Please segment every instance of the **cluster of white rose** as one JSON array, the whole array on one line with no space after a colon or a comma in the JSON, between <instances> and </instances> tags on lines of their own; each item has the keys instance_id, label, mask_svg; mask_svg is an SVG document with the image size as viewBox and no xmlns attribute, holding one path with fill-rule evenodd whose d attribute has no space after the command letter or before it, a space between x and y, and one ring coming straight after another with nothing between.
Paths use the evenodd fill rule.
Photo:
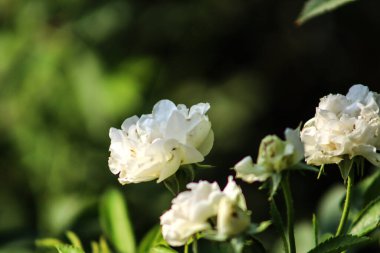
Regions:
<instances>
[{"instance_id":1,"label":"cluster of white rose","mask_svg":"<svg viewBox=\"0 0 380 253\"><path fill-rule=\"evenodd\" d=\"M109 167L112 173L119 174L119 182L123 184L136 183L158 179L157 182L161 182L176 172L181 165L196 163L204 160L204 156L208 154L212 147L214 138L213 132L211 128L211 124L206 114L210 107L209 103L200 103L193 106L189 109L184 105L176 105L168 100L161 100L154 106L152 114L143 115L139 118L135 116L129 118L124 121L120 129L111 128L109 134L111 139L109 163Z\"/></svg>"},{"instance_id":2,"label":"cluster of white rose","mask_svg":"<svg viewBox=\"0 0 380 253\"><path fill-rule=\"evenodd\" d=\"M380 147L380 117L379 113L380 95L374 92L369 91L368 87L361 85L354 85L350 89L346 96L338 94L334 95L331 94L322 98L316 110L315 117L307 121L301 133L301 138L304 144L306 161L309 164L319 165L333 163L338 163L347 156L351 159L356 156L362 156L375 165L380 167L380 155L376 152Z\"/></svg>"},{"instance_id":3,"label":"cluster of white rose","mask_svg":"<svg viewBox=\"0 0 380 253\"><path fill-rule=\"evenodd\" d=\"M161 223L163 236L168 243L173 246L181 246L187 243L192 236L200 232L204 232L210 234L215 234L220 238L227 238L242 232L250 225L250 219L246 209L246 203L240 187L229 176L228 183L222 192L216 182L212 183L205 181L201 181L198 183L191 183L187 185L188 191L183 192L173 199L171 209L161 216Z\"/></svg>"},{"instance_id":4,"label":"cluster of white rose","mask_svg":"<svg viewBox=\"0 0 380 253\"><path fill-rule=\"evenodd\" d=\"M380 155L376 152L380 147L380 95L361 85L353 85L347 95L329 95L321 99L316 115L305 124L302 131L289 129L285 130L285 141L273 135L265 137L261 143L256 165L252 162L252 158L248 156L234 166L238 177L248 182L265 181L274 174L279 173L299 163L304 156L308 164L319 165L330 163L338 163L347 158L351 159L356 156L363 156L376 166L380 166ZM214 137L210 122L206 114L210 107L208 103L201 103L193 106L189 109L184 105L176 105L168 100L161 100L154 106L152 114L131 117L125 120L120 129L110 128L111 139L109 165L111 171L115 174L119 174L119 182L123 184L155 180L159 183L172 175L183 165L201 162L212 148ZM240 188L230 176L223 192L217 184L204 181L187 184L188 191L183 192L173 199L171 208L161 216L162 233L165 240L172 246L181 246L187 243L189 239L198 233L212 235L216 238L226 239L242 232L248 228L250 221L245 200Z\"/></svg>"}]
</instances>

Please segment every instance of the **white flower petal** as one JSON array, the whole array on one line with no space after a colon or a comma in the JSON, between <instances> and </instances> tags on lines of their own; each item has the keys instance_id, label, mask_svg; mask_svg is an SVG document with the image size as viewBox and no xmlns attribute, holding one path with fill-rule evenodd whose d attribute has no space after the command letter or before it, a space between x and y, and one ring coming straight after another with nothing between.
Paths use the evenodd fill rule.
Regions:
<instances>
[{"instance_id":1,"label":"white flower petal","mask_svg":"<svg viewBox=\"0 0 380 253\"><path fill-rule=\"evenodd\" d=\"M175 198L172 201L171 209L164 213L160 218L160 222L162 226L162 233L165 240L172 246L181 246L187 243L192 236L199 232L216 233L223 237L228 237L239 233L246 229L250 223L249 215L240 207L238 201L244 198L240 188L236 184L231 177L223 192L220 189L216 182L210 183L206 181L201 181L197 183L190 183L187 185L188 191L182 192ZM217 226L212 226L209 220L215 217L217 218Z\"/></svg>"},{"instance_id":2,"label":"white flower petal","mask_svg":"<svg viewBox=\"0 0 380 253\"><path fill-rule=\"evenodd\" d=\"M321 99L319 106L316 111L316 116L307 122L301 132L301 139L304 144L306 161L309 164L319 165L329 163L338 163L346 156L353 157L359 155L363 156L376 166L378 155L375 151L380 148L380 136L379 94L369 91L368 87L361 85L353 85L345 97L339 94L335 95L331 94Z\"/></svg>"},{"instance_id":3,"label":"white flower petal","mask_svg":"<svg viewBox=\"0 0 380 253\"><path fill-rule=\"evenodd\" d=\"M159 183L175 173L181 165L204 161L204 155L208 154L213 144L213 134L211 128L211 124L205 114L209 108L209 104L199 104L195 105L189 109L184 105L176 105L172 102L168 100L161 100L154 106L152 114L147 114L140 117L134 116L125 120L122 125L121 130L113 128L110 129L109 135L111 139L109 165L111 172L115 174L119 174L119 180L122 184L143 182L157 179Z\"/></svg>"}]
</instances>

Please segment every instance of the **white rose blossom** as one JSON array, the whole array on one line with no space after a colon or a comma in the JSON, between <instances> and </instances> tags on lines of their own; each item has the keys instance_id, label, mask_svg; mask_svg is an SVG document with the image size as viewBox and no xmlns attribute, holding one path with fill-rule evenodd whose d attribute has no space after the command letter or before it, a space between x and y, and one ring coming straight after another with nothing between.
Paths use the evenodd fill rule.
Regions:
<instances>
[{"instance_id":1,"label":"white rose blossom","mask_svg":"<svg viewBox=\"0 0 380 253\"><path fill-rule=\"evenodd\" d=\"M378 93L369 91L368 87L359 84L351 87L346 96L338 94L335 95L331 94L322 98L316 110L315 117L306 122L301 133L301 138L304 144L306 161L309 164L319 165L333 163L338 163L346 157L350 159L356 156L362 156L376 166L380 166L380 155L376 152L380 147L380 118L379 114L380 96Z\"/></svg>"},{"instance_id":2,"label":"white rose blossom","mask_svg":"<svg viewBox=\"0 0 380 253\"><path fill-rule=\"evenodd\" d=\"M249 183L257 181L264 182L275 173L279 173L283 170L291 167L297 164L304 157L304 149L300 137L300 132L299 128L295 129L286 128L285 133L285 141L274 135L267 135L261 142L256 165L253 162L251 156L246 156L233 167L236 172L236 177L240 178Z\"/></svg>"},{"instance_id":3,"label":"white rose blossom","mask_svg":"<svg viewBox=\"0 0 380 253\"><path fill-rule=\"evenodd\" d=\"M111 139L109 163L109 167L112 173L119 174L119 180L120 184L136 183L158 179L157 182L161 182L175 173L181 165L196 163L203 161L205 156L209 153L213 145L214 136L211 128L211 124L206 114L210 107L209 103L200 103L189 108L181 104L177 106L172 102L168 100L160 100L153 108L152 114L142 115L139 119L136 115L125 120L120 129L111 128L109 134Z\"/></svg>"},{"instance_id":4,"label":"white rose blossom","mask_svg":"<svg viewBox=\"0 0 380 253\"><path fill-rule=\"evenodd\" d=\"M239 233L245 230L249 226L250 222L249 216L246 211L246 205L244 197L240 189L232 179L233 178L229 176L228 183L222 192L217 183L210 183L206 181L201 181L197 183L190 183L186 186L190 191L181 192L177 197L173 199L171 209L164 213L161 217L162 233L165 240L172 246L181 246L187 243L190 238L199 232L207 232L216 234L220 237L228 237ZM209 221L216 217L216 225Z\"/></svg>"}]
</instances>

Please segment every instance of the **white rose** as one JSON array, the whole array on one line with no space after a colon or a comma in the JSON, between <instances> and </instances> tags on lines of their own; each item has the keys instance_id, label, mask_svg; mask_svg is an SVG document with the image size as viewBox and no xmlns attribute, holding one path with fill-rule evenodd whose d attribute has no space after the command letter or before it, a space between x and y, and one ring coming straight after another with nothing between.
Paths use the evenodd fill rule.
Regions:
<instances>
[{"instance_id":1,"label":"white rose","mask_svg":"<svg viewBox=\"0 0 380 253\"><path fill-rule=\"evenodd\" d=\"M246 211L246 205L245 200L240 188L236 184L230 176L228 184L222 192L217 183L211 183L204 181L197 183L191 183L186 186L190 191L183 192L173 199L171 209L164 213L161 217L162 233L165 240L172 246L183 246L191 237L199 232L204 232L215 235L219 238L226 238L238 234L247 228L250 223L250 218ZM209 221L214 219L214 223Z\"/></svg>"},{"instance_id":2,"label":"white rose","mask_svg":"<svg viewBox=\"0 0 380 253\"><path fill-rule=\"evenodd\" d=\"M287 128L285 131L285 141L274 135L267 135L261 142L256 165L254 164L250 155L244 158L233 167L237 174L236 177L241 178L245 181L251 183L256 181L260 181L262 182L266 180L274 173L278 173L297 164L304 157L304 151L300 136L299 128L295 129L295 130Z\"/></svg>"},{"instance_id":3,"label":"white rose","mask_svg":"<svg viewBox=\"0 0 380 253\"><path fill-rule=\"evenodd\" d=\"M110 128L110 135L111 139L109 165L111 172L115 174L119 174L119 182L123 184L132 183L136 183L158 179L157 183L162 181L176 172L181 165L194 163L204 161L204 156L208 154L212 147L214 137L210 122L206 114L210 107L208 103L200 103L193 106L189 109L184 105L175 106L175 104L168 100L161 100L154 106L152 114L142 115L141 118L134 116L127 119L123 122L121 129Z\"/></svg>"},{"instance_id":4,"label":"white rose","mask_svg":"<svg viewBox=\"0 0 380 253\"><path fill-rule=\"evenodd\" d=\"M350 159L356 156L363 156L373 164L380 167L380 155L375 151L380 148L380 121L379 110L380 98L379 94L369 91L368 87L361 85L354 85L350 89L346 96L338 94L334 95L331 94L322 98L316 112L315 117L306 122L301 133L301 138L304 144L305 150L305 155L307 163L317 165L332 163L339 163L347 155Z\"/></svg>"},{"instance_id":5,"label":"white rose","mask_svg":"<svg viewBox=\"0 0 380 253\"><path fill-rule=\"evenodd\" d=\"M160 219L161 219L162 231L164 239L172 246L182 246L194 235L199 232L211 229L212 227L208 220L209 219L217 214L220 201L224 196L216 182L212 183L201 181L198 183L191 183L187 185L187 188L191 190L180 193L176 198L173 199L171 209L163 214Z\"/></svg>"},{"instance_id":6,"label":"white rose","mask_svg":"<svg viewBox=\"0 0 380 253\"><path fill-rule=\"evenodd\" d=\"M224 195L219 204L217 216L217 233L220 238L227 238L233 236L242 232L247 229L250 224L250 217L247 210L245 199L240 187L233 180L231 176L228 179L228 183L223 191Z\"/></svg>"}]
</instances>

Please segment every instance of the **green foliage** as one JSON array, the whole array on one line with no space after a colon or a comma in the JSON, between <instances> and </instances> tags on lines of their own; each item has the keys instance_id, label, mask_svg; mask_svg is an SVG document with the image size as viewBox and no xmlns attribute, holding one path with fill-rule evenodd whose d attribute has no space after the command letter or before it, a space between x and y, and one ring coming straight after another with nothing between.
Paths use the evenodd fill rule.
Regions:
<instances>
[{"instance_id":1,"label":"green foliage","mask_svg":"<svg viewBox=\"0 0 380 253\"><path fill-rule=\"evenodd\" d=\"M124 199L122 194L117 190L112 188L107 190L104 194L101 199L100 206L100 221L106 235L109 239L112 244L118 252L123 253L132 253L136 252L134 232L133 231L131 222L129 217L127 205Z\"/></svg>"},{"instance_id":2,"label":"green foliage","mask_svg":"<svg viewBox=\"0 0 380 253\"><path fill-rule=\"evenodd\" d=\"M194 169L192 165L183 165L185 166L181 166L179 170L174 174L168 178L163 181L163 182L165 186L174 196L176 195L180 192L186 189L186 185L194 180L195 176L194 171Z\"/></svg>"},{"instance_id":3,"label":"green foliage","mask_svg":"<svg viewBox=\"0 0 380 253\"><path fill-rule=\"evenodd\" d=\"M177 252L176 250L172 249L162 237L161 228L158 224L157 226L153 227L144 237L141 242L138 248L138 253L173 253Z\"/></svg>"},{"instance_id":4,"label":"green foliage","mask_svg":"<svg viewBox=\"0 0 380 253\"><path fill-rule=\"evenodd\" d=\"M66 236L72 245L75 247L83 250L83 247L81 242L79 238L74 232L70 231L69 230L66 234Z\"/></svg>"},{"instance_id":5,"label":"green foliage","mask_svg":"<svg viewBox=\"0 0 380 253\"><path fill-rule=\"evenodd\" d=\"M286 253L290 252L289 251L289 246L288 241L286 235L286 230L279 211L276 204L274 200L270 201L270 211L273 223L280 234L281 237L283 242L283 246Z\"/></svg>"},{"instance_id":6,"label":"green foliage","mask_svg":"<svg viewBox=\"0 0 380 253\"><path fill-rule=\"evenodd\" d=\"M256 234L261 233L267 229L272 223L272 221L268 220L269 221L264 221L258 224L254 223L251 223L250 227L248 229L247 234L251 235L255 235Z\"/></svg>"},{"instance_id":7,"label":"green foliage","mask_svg":"<svg viewBox=\"0 0 380 253\"><path fill-rule=\"evenodd\" d=\"M365 235L371 232L375 229L379 227L380 227L380 197L379 197L373 201L366 206L359 215L354 222L350 231L351 234L361 236Z\"/></svg>"},{"instance_id":8,"label":"green foliage","mask_svg":"<svg viewBox=\"0 0 380 253\"><path fill-rule=\"evenodd\" d=\"M68 245L59 245L56 247L58 252L61 253L86 253L83 250L74 246Z\"/></svg>"},{"instance_id":9,"label":"green foliage","mask_svg":"<svg viewBox=\"0 0 380 253\"><path fill-rule=\"evenodd\" d=\"M300 25L309 20L315 17L335 9L351 2L356 1L354 0L308 0L304 5L304 6L300 14L297 19L296 24Z\"/></svg>"},{"instance_id":10,"label":"green foliage","mask_svg":"<svg viewBox=\"0 0 380 253\"><path fill-rule=\"evenodd\" d=\"M343 235L345 236L334 237L327 240L317 246L313 249L308 252L309 253L340 253L345 250L355 247L367 244L371 241L371 239L367 237L361 237L349 235Z\"/></svg>"},{"instance_id":11,"label":"green foliage","mask_svg":"<svg viewBox=\"0 0 380 253\"><path fill-rule=\"evenodd\" d=\"M317 218L315 214L313 214L312 221L313 228L314 234L314 239L315 245L316 247L319 243L319 231L318 222Z\"/></svg>"},{"instance_id":12,"label":"green foliage","mask_svg":"<svg viewBox=\"0 0 380 253\"><path fill-rule=\"evenodd\" d=\"M352 194L353 195L352 206L352 212L354 215L358 214L361 210L371 202L375 200L380 194L380 171L376 169L374 169L373 173L364 179L360 181L357 185L354 186Z\"/></svg>"}]
</instances>

